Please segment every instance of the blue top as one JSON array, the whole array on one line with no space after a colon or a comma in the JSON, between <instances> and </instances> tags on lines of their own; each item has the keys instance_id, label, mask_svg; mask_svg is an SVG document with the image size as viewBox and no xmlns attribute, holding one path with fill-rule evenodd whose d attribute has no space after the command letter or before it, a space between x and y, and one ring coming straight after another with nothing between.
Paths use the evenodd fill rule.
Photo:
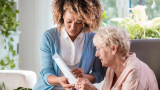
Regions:
<instances>
[{"instance_id":1,"label":"blue top","mask_svg":"<svg viewBox=\"0 0 160 90\"><path fill-rule=\"evenodd\" d=\"M60 31L56 28L52 28L49 30L45 31L43 35L42 36L40 43L40 53L41 69L40 76L38 80L33 89L34 90L50 90L55 86L50 85L47 80L47 77L50 75L54 75L59 76L59 71L60 71L58 66L52 58L52 56L57 52L61 57L60 42ZM104 75L102 65L99 59L100 58L95 57L96 49L96 48L93 43L93 38L95 34L96 33L88 33L88 32L84 35L86 36L84 45L82 55L80 59L80 61L78 65L78 68L82 68L84 70L85 74L89 74L91 69L93 71L91 72L95 77L95 83L99 83L100 82L104 79Z\"/></svg>"}]
</instances>

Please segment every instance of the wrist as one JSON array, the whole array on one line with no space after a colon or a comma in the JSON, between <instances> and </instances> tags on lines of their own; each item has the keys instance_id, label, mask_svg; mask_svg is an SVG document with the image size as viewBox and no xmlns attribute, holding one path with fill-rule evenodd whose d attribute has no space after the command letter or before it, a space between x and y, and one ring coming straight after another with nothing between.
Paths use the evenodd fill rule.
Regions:
<instances>
[{"instance_id":1,"label":"wrist","mask_svg":"<svg viewBox=\"0 0 160 90\"><path fill-rule=\"evenodd\" d=\"M59 84L61 84L61 81L62 77L58 77L57 79Z\"/></svg>"}]
</instances>

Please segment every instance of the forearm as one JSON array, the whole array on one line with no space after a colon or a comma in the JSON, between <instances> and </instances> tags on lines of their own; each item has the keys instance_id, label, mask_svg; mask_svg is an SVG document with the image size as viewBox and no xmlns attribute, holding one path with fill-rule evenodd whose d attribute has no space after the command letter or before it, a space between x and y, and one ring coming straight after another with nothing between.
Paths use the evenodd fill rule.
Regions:
<instances>
[{"instance_id":1,"label":"forearm","mask_svg":"<svg viewBox=\"0 0 160 90\"><path fill-rule=\"evenodd\" d=\"M96 82L95 81L95 76L92 74L85 74L84 73L83 78L86 78L92 83Z\"/></svg>"},{"instance_id":2,"label":"forearm","mask_svg":"<svg viewBox=\"0 0 160 90\"><path fill-rule=\"evenodd\" d=\"M60 83L61 77L58 77L54 75L49 75L51 76L48 76L47 80L49 84L54 85L52 86L56 85L59 85Z\"/></svg>"}]
</instances>

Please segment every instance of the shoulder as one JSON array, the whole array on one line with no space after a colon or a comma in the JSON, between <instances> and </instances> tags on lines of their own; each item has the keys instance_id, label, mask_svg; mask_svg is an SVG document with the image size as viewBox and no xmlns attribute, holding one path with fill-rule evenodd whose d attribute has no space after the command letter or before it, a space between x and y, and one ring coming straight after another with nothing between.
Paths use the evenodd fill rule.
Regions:
<instances>
[{"instance_id":1,"label":"shoulder","mask_svg":"<svg viewBox=\"0 0 160 90\"><path fill-rule=\"evenodd\" d=\"M93 38L96 33L92 32L91 33L87 32L85 33L86 37L86 41L88 42L92 42L93 44Z\"/></svg>"},{"instance_id":2,"label":"shoulder","mask_svg":"<svg viewBox=\"0 0 160 90\"><path fill-rule=\"evenodd\" d=\"M51 28L51 29L45 31L44 34L46 35L57 34L59 31L56 27L55 28Z\"/></svg>"},{"instance_id":3,"label":"shoulder","mask_svg":"<svg viewBox=\"0 0 160 90\"><path fill-rule=\"evenodd\" d=\"M55 42L56 39L56 41L60 39L59 38L60 34L58 29L56 28L52 28L50 29L45 31L42 35L41 39L41 43L47 43L51 44L51 42Z\"/></svg>"},{"instance_id":4,"label":"shoulder","mask_svg":"<svg viewBox=\"0 0 160 90\"><path fill-rule=\"evenodd\" d=\"M59 37L60 33L58 29L56 28L52 28L48 30L47 30L43 33L42 38L54 39L55 38Z\"/></svg>"},{"instance_id":5,"label":"shoulder","mask_svg":"<svg viewBox=\"0 0 160 90\"><path fill-rule=\"evenodd\" d=\"M127 75L128 73L127 79L139 79L140 78L141 64L139 60L139 59L134 57L133 59L133 57L129 57L127 60L127 64L125 70L124 71Z\"/></svg>"},{"instance_id":6,"label":"shoulder","mask_svg":"<svg viewBox=\"0 0 160 90\"><path fill-rule=\"evenodd\" d=\"M90 32L86 32L86 36L90 38L93 38L96 33L94 32L88 33Z\"/></svg>"}]
</instances>

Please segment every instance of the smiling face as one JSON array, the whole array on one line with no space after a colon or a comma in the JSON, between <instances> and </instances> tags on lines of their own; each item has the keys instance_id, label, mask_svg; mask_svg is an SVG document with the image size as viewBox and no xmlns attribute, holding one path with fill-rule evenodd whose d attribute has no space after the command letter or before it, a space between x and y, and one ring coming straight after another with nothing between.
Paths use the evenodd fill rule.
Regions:
<instances>
[{"instance_id":1,"label":"smiling face","mask_svg":"<svg viewBox=\"0 0 160 90\"><path fill-rule=\"evenodd\" d=\"M66 10L63 16L64 22L64 24L66 31L70 37L77 37L79 34L83 26L83 22L80 18L76 19L75 18L75 13L68 10Z\"/></svg>"},{"instance_id":2,"label":"smiling face","mask_svg":"<svg viewBox=\"0 0 160 90\"><path fill-rule=\"evenodd\" d=\"M103 68L104 67L109 67L114 64L115 60L113 55L112 54L112 49L106 47L102 40L101 39L97 39L95 45L97 49L96 53L96 57L99 57L100 61L101 60Z\"/></svg>"}]
</instances>

